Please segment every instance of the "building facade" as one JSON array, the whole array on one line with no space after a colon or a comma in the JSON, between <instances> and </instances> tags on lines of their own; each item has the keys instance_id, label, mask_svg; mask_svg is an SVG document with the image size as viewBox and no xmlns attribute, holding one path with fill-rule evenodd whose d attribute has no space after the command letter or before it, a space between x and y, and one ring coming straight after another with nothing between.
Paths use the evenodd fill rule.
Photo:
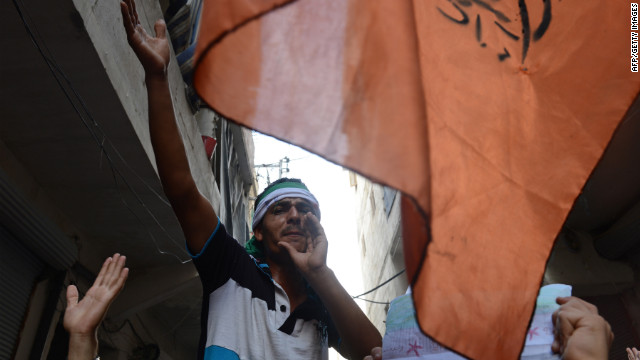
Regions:
<instances>
[{"instance_id":1,"label":"building facade","mask_svg":"<svg viewBox=\"0 0 640 360\"><path fill-rule=\"evenodd\" d=\"M0 10L6 28L0 40L9 51L1 59L0 136L0 256L1 359L60 359L66 356L68 338L61 324L67 284L77 284L81 295L89 288L105 258L116 252L126 255L130 275L124 290L113 304L99 332L100 354L103 359L186 359L195 357L200 330L201 284L185 248L183 233L161 188L149 135L146 93L143 70L127 43L118 2L44 1L26 2L17 0L1 3ZM242 243L248 238L248 199L256 196L253 169L253 145L250 132L226 121L211 111L202 109L194 114L176 58L172 53L169 78L176 116L194 178L201 193L209 200L235 237ZM155 20L161 18L169 5L169 1L137 0L137 9L143 27L152 34ZM206 153L202 136L215 139L217 144L211 158Z\"/></svg>"},{"instance_id":2,"label":"building facade","mask_svg":"<svg viewBox=\"0 0 640 360\"><path fill-rule=\"evenodd\" d=\"M402 243L402 232L400 206L400 195L396 190L374 183L364 177L351 173L351 184L356 193L357 231L358 240L361 248L361 264L363 276L363 285L365 290L373 289L404 270L404 259ZM406 274L402 273L397 277L373 292L361 297L368 300L365 313L382 334L384 334L386 316L389 302L407 291L408 285Z\"/></svg>"}]
</instances>

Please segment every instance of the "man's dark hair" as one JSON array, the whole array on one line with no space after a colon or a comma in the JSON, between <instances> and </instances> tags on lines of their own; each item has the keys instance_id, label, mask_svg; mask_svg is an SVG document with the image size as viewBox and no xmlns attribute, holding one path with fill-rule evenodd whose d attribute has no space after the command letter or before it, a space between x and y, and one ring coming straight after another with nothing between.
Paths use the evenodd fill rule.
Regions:
<instances>
[{"instance_id":1,"label":"man's dark hair","mask_svg":"<svg viewBox=\"0 0 640 360\"><path fill-rule=\"evenodd\" d=\"M300 179L294 178L281 178L271 183L257 196L256 201L254 204L254 213L256 209L256 207L259 202L263 197L266 192L274 186L285 182L289 182L300 183L306 186Z\"/></svg>"}]
</instances>

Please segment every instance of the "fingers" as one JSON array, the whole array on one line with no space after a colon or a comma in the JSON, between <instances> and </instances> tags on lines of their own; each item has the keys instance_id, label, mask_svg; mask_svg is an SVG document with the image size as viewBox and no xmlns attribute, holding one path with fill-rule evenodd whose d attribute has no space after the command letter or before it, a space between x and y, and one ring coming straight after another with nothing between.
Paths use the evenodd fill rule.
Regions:
<instances>
[{"instance_id":1,"label":"fingers","mask_svg":"<svg viewBox=\"0 0 640 360\"><path fill-rule=\"evenodd\" d=\"M574 323L569 319L569 315L567 311L562 309L558 309L552 316L553 321L554 325L554 341L552 344L552 351L559 353L563 353L568 341L569 337L573 334L574 328Z\"/></svg>"},{"instance_id":2,"label":"fingers","mask_svg":"<svg viewBox=\"0 0 640 360\"><path fill-rule=\"evenodd\" d=\"M382 348L380 347L376 347L371 350L371 354L364 357L363 360L381 360L382 358Z\"/></svg>"},{"instance_id":3,"label":"fingers","mask_svg":"<svg viewBox=\"0 0 640 360\"><path fill-rule=\"evenodd\" d=\"M303 226L310 236L307 241L307 253L313 253L314 263L319 266L319 263L326 264L326 257L328 249L328 242L323 228L315 214L311 213L306 213L303 218Z\"/></svg>"},{"instance_id":4,"label":"fingers","mask_svg":"<svg viewBox=\"0 0 640 360\"><path fill-rule=\"evenodd\" d=\"M292 258L293 258L298 251L291 245L288 243L281 241L280 240L277 245L286 249L289 253Z\"/></svg>"},{"instance_id":5,"label":"fingers","mask_svg":"<svg viewBox=\"0 0 640 360\"><path fill-rule=\"evenodd\" d=\"M124 267L126 260L126 256L122 256L116 253L113 257L113 261L109 265L104 281L104 285L110 288L115 288L119 291L122 287L128 275L128 269Z\"/></svg>"},{"instance_id":6,"label":"fingers","mask_svg":"<svg viewBox=\"0 0 640 360\"><path fill-rule=\"evenodd\" d=\"M121 258L120 254L116 253L112 257L107 259L108 263L105 260L106 268L102 277L101 283L96 280L96 284L109 287L113 282L115 272L118 271L118 264ZM102 274L102 269L101 272Z\"/></svg>"},{"instance_id":7,"label":"fingers","mask_svg":"<svg viewBox=\"0 0 640 360\"><path fill-rule=\"evenodd\" d=\"M131 41L131 37L135 32L136 21L133 19L130 11L130 7L123 1L120 2L122 16L123 18L123 24L125 28L127 34L127 38Z\"/></svg>"},{"instance_id":8,"label":"fingers","mask_svg":"<svg viewBox=\"0 0 640 360\"><path fill-rule=\"evenodd\" d=\"M135 21L134 22L135 25L140 24L137 11L136 9L136 5L134 0L126 0L129 2L130 6L129 6L131 14L131 18Z\"/></svg>"},{"instance_id":9,"label":"fingers","mask_svg":"<svg viewBox=\"0 0 640 360\"><path fill-rule=\"evenodd\" d=\"M561 304L560 308L553 313L552 318L554 325L554 341L552 345L552 351L558 353L567 358L577 358L578 354L583 353L592 352L596 354L608 352L613 338L613 334L607 321L598 314L597 307L583 300L573 297L568 297L564 298L557 298L557 303Z\"/></svg>"},{"instance_id":10,"label":"fingers","mask_svg":"<svg viewBox=\"0 0 640 360\"><path fill-rule=\"evenodd\" d=\"M575 297L557 297L556 302L562 306L552 314L552 321L554 325L554 341L552 344L552 351L556 352L563 353L569 339L577 326L578 321L585 316L585 314L597 314L597 308L591 304Z\"/></svg>"},{"instance_id":11,"label":"fingers","mask_svg":"<svg viewBox=\"0 0 640 360\"><path fill-rule=\"evenodd\" d=\"M123 20L123 24L128 33L133 30L133 26L132 21L130 14L129 9L127 5L124 1L121 1L120 4L121 9L121 13Z\"/></svg>"},{"instance_id":12,"label":"fingers","mask_svg":"<svg viewBox=\"0 0 640 360\"><path fill-rule=\"evenodd\" d=\"M306 213L302 218L302 225L304 229L308 232L312 239L314 246L316 241L319 237L323 237L326 241L326 236L324 230L317 217L312 213Z\"/></svg>"},{"instance_id":13,"label":"fingers","mask_svg":"<svg viewBox=\"0 0 640 360\"><path fill-rule=\"evenodd\" d=\"M132 24L132 26L139 24L139 20L135 6L135 2L132 0L121 0L120 2L123 19L126 19L126 22Z\"/></svg>"},{"instance_id":14,"label":"fingers","mask_svg":"<svg viewBox=\"0 0 640 360\"><path fill-rule=\"evenodd\" d=\"M557 297L556 299L556 303L560 305L562 305L570 301L572 297L570 296L568 297Z\"/></svg>"},{"instance_id":15,"label":"fingers","mask_svg":"<svg viewBox=\"0 0 640 360\"><path fill-rule=\"evenodd\" d=\"M67 288L66 294L67 302L67 308L73 307L73 306L77 305L79 296L78 293L77 287L74 285L69 285Z\"/></svg>"},{"instance_id":16,"label":"fingers","mask_svg":"<svg viewBox=\"0 0 640 360\"><path fill-rule=\"evenodd\" d=\"M105 260L97 277L95 281L94 280L94 285L98 285L99 286L103 284L104 280L105 277L108 271L109 266L113 261L113 259L114 258L110 257L106 259Z\"/></svg>"},{"instance_id":17,"label":"fingers","mask_svg":"<svg viewBox=\"0 0 640 360\"><path fill-rule=\"evenodd\" d=\"M118 276L119 272L119 268L121 268L121 261L122 257L117 253L112 256L112 260L109 264L105 273L103 281L103 285L107 285L108 286L113 283L114 279Z\"/></svg>"},{"instance_id":18,"label":"fingers","mask_svg":"<svg viewBox=\"0 0 640 360\"><path fill-rule=\"evenodd\" d=\"M321 232L323 232L323 229L317 217L313 213L309 212L303 216L303 225L306 225L308 228L316 233Z\"/></svg>"},{"instance_id":19,"label":"fingers","mask_svg":"<svg viewBox=\"0 0 640 360\"><path fill-rule=\"evenodd\" d=\"M122 256L117 253L106 259L94 283L94 286L104 286L110 288L115 288L119 291L123 286L128 276L128 268L124 267L126 260L126 256Z\"/></svg>"},{"instance_id":20,"label":"fingers","mask_svg":"<svg viewBox=\"0 0 640 360\"><path fill-rule=\"evenodd\" d=\"M382 358L382 348L380 347L376 347L371 350L371 355L373 360L381 360Z\"/></svg>"},{"instance_id":21,"label":"fingers","mask_svg":"<svg viewBox=\"0 0 640 360\"><path fill-rule=\"evenodd\" d=\"M114 284L117 289L118 292L120 292L124 286L125 283L128 276L129 269L128 268L124 268L120 273L120 274L117 279L117 280Z\"/></svg>"},{"instance_id":22,"label":"fingers","mask_svg":"<svg viewBox=\"0 0 640 360\"><path fill-rule=\"evenodd\" d=\"M556 299L556 302L562 306L563 304L565 308L571 308L591 314L598 315L598 310L596 306L581 299L576 297L571 296L569 297L560 297Z\"/></svg>"},{"instance_id":23,"label":"fingers","mask_svg":"<svg viewBox=\"0 0 640 360\"><path fill-rule=\"evenodd\" d=\"M137 32L144 38L149 37L142 27L138 27L140 23L136 9L135 1L130 0L120 1L120 4L123 21L129 43L131 44Z\"/></svg>"}]
</instances>

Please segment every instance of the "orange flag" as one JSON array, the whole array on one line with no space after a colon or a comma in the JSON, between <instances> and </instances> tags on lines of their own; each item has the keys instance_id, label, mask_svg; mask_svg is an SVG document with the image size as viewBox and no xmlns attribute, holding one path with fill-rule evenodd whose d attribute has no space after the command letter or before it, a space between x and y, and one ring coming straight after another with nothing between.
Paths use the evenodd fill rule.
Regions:
<instances>
[{"instance_id":1,"label":"orange flag","mask_svg":"<svg viewBox=\"0 0 640 360\"><path fill-rule=\"evenodd\" d=\"M360 0L326 1L208 0L204 3L196 57L195 86L203 101L229 119L300 146L402 191L405 252L420 328L439 342L468 357L479 359L513 359L519 356L547 259L554 240L576 196L601 155L615 129L640 91L640 78L632 73L633 58L630 4L624 1L568 0Z\"/></svg>"}]
</instances>

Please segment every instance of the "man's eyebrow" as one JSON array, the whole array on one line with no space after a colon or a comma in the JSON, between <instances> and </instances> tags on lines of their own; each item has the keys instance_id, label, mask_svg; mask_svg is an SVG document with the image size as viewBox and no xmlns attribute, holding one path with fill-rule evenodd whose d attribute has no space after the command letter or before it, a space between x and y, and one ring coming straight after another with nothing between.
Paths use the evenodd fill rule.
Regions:
<instances>
[{"instance_id":1,"label":"man's eyebrow","mask_svg":"<svg viewBox=\"0 0 640 360\"><path fill-rule=\"evenodd\" d=\"M291 200L285 199L283 199L278 201L272 206L286 205L291 205Z\"/></svg>"},{"instance_id":2,"label":"man's eyebrow","mask_svg":"<svg viewBox=\"0 0 640 360\"><path fill-rule=\"evenodd\" d=\"M283 199L278 201L274 204L271 206L274 208L277 206L294 206L293 204L293 200L289 199ZM313 208L313 204L307 200L305 199L300 199L295 205L296 207L301 206L305 206Z\"/></svg>"}]
</instances>

